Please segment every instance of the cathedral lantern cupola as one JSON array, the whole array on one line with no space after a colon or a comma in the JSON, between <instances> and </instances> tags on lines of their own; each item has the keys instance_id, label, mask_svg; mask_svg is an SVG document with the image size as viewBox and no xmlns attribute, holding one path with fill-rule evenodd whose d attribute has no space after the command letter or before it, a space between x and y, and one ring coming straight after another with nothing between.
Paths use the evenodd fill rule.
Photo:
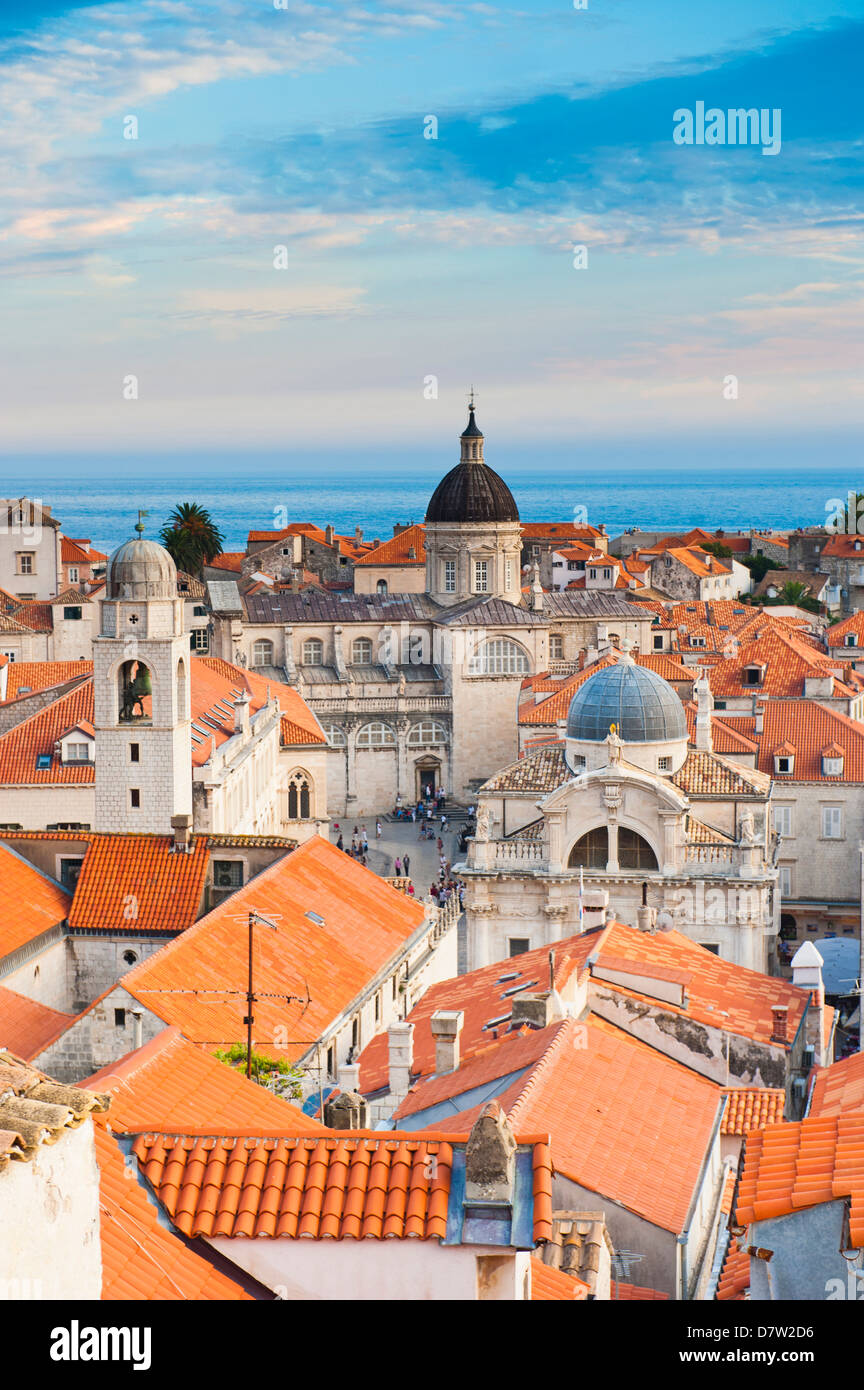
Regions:
<instances>
[{"instance_id":1,"label":"cathedral lantern cupola","mask_svg":"<svg viewBox=\"0 0 864 1390\"><path fill-rule=\"evenodd\" d=\"M521 602L521 531L516 503L505 481L484 462L484 437L476 421L476 411L472 391L467 424L460 437L460 462L441 481L431 497L426 515L427 591L438 602L450 605L475 596L479 599L496 596L516 604Z\"/></svg>"}]
</instances>

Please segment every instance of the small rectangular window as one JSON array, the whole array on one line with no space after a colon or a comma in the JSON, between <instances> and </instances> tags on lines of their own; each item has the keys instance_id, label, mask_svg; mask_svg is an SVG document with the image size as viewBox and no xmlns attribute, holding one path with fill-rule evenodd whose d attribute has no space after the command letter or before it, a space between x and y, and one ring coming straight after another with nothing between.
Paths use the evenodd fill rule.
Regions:
<instances>
[{"instance_id":1,"label":"small rectangular window","mask_svg":"<svg viewBox=\"0 0 864 1390\"><path fill-rule=\"evenodd\" d=\"M444 573L444 592L451 593L456 592L456 562L453 560L446 560L443 567Z\"/></svg>"},{"instance_id":2,"label":"small rectangular window","mask_svg":"<svg viewBox=\"0 0 864 1390\"><path fill-rule=\"evenodd\" d=\"M140 808L140 790L136 788L132 788L130 791L130 803L132 808Z\"/></svg>"},{"instance_id":3,"label":"small rectangular window","mask_svg":"<svg viewBox=\"0 0 864 1390\"><path fill-rule=\"evenodd\" d=\"M509 948L508 953L510 957L516 956L527 952L530 948L530 939L526 938L509 938Z\"/></svg>"},{"instance_id":4,"label":"small rectangular window","mask_svg":"<svg viewBox=\"0 0 864 1390\"><path fill-rule=\"evenodd\" d=\"M653 646L654 650L662 650L664 640L662 635L653 635Z\"/></svg>"},{"instance_id":5,"label":"small rectangular window","mask_svg":"<svg viewBox=\"0 0 864 1390\"><path fill-rule=\"evenodd\" d=\"M79 606L64 606L63 615L64 620L82 620L82 608Z\"/></svg>"},{"instance_id":6,"label":"small rectangular window","mask_svg":"<svg viewBox=\"0 0 864 1390\"><path fill-rule=\"evenodd\" d=\"M236 861L213 861L213 887L236 889L243 886L243 863L241 859Z\"/></svg>"},{"instance_id":7,"label":"small rectangular window","mask_svg":"<svg viewBox=\"0 0 864 1390\"><path fill-rule=\"evenodd\" d=\"M140 745L137 743L131 743L129 748L130 761L136 763L140 762Z\"/></svg>"},{"instance_id":8,"label":"small rectangular window","mask_svg":"<svg viewBox=\"0 0 864 1390\"><path fill-rule=\"evenodd\" d=\"M658 758L658 770L662 772L671 770L671 758L667 756Z\"/></svg>"},{"instance_id":9,"label":"small rectangular window","mask_svg":"<svg viewBox=\"0 0 864 1390\"><path fill-rule=\"evenodd\" d=\"M474 586L475 592L480 593L488 592L488 562L485 560L475 560L474 565Z\"/></svg>"},{"instance_id":10,"label":"small rectangular window","mask_svg":"<svg viewBox=\"0 0 864 1390\"><path fill-rule=\"evenodd\" d=\"M823 838L842 839L842 808L830 806L822 808L822 832Z\"/></svg>"},{"instance_id":11,"label":"small rectangular window","mask_svg":"<svg viewBox=\"0 0 864 1390\"><path fill-rule=\"evenodd\" d=\"M36 766L38 770L46 770L51 768L52 758L50 754L38 754L36 760Z\"/></svg>"},{"instance_id":12,"label":"small rectangular window","mask_svg":"<svg viewBox=\"0 0 864 1390\"><path fill-rule=\"evenodd\" d=\"M125 1008L115 1008L114 1013L114 1027L124 1028L126 1023L126 1012Z\"/></svg>"}]
</instances>

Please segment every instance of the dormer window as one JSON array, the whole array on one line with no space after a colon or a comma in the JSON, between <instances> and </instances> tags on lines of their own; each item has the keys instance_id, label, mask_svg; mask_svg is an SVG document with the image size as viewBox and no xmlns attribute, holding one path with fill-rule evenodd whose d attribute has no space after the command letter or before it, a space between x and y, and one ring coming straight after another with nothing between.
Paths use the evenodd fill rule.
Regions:
<instances>
[{"instance_id":1,"label":"dormer window","mask_svg":"<svg viewBox=\"0 0 864 1390\"><path fill-rule=\"evenodd\" d=\"M763 679L763 667L756 665L745 667L743 671L743 684L750 686L756 686L761 684Z\"/></svg>"},{"instance_id":2,"label":"dormer window","mask_svg":"<svg viewBox=\"0 0 864 1390\"><path fill-rule=\"evenodd\" d=\"M853 647L857 646L857 638L855 633L847 633L845 637L845 641L844 645L847 647Z\"/></svg>"},{"instance_id":3,"label":"dormer window","mask_svg":"<svg viewBox=\"0 0 864 1390\"><path fill-rule=\"evenodd\" d=\"M824 749L822 753L822 775L826 777L842 777L844 767L844 754L842 749L835 745Z\"/></svg>"},{"instance_id":4,"label":"dormer window","mask_svg":"<svg viewBox=\"0 0 864 1390\"><path fill-rule=\"evenodd\" d=\"M794 765L794 756L790 754L775 755L775 773L778 775L791 775Z\"/></svg>"}]
</instances>

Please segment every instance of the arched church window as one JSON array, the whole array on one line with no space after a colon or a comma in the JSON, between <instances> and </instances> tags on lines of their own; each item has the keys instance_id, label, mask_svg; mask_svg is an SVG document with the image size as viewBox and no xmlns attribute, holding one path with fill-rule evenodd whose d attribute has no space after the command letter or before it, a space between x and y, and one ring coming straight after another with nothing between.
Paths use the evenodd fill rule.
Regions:
<instances>
[{"instance_id":1,"label":"arched church window","mask_svg":"<svg viewBox=\"0 0 864 1390\"><path fill-rule=\"evenodd\" d=\"M252 661L253 667L259 667L273 664L273 658L274 650L272 641L265 639L259 639L254 642L252 650Z\"/></svg>"},{"instance_id":2,"label":"arched church window","mask_svg":"<svg viewBox=\"0 0 864 1390\"><path fill-rule=\"evenodd\" d=\"M323 664L324 654L323 643L320 639L310 638L303 642L303 665L319 666Z\"/></svg>"},{"instance_id":3,"label":"arched church window","mask_svg":"<svg viewBox=\"0 0 864 1390\"><path fill-rule=\"evenodd\" d=\"M646 840L635 831L626 827L620 827L618 834L618 861L621 869L644 869L657 871L658 867L657 860L653 850Z\"/></svg>"},{"instance_id":4,"label":"arched church window","mask_svg":"<svg viewBox=\"0 0 864 1390\"><path fill-rule=\"evenodd\" d=\"M298 771L290 778L288 788L288 815L290 820L307 819L310 815L310 782L306 772Z\"/></svg>"},{"instance_id":5,"label":"arched church window","mask_svg":"<svg viewBox=\"0 0 864 1390\"><path fill-rule=\"evenodd\" d=\"M359 729L357 736L357 746L375 748L396 746L396 738L395 733L391 726L379 721L373 721L366 724Z\"/></svg>"},{"instance_id":6,"label":"arched church window","mask_svg":"<svg viewBox=\"0 0 864 1390\"><path fill-rule=\"evenodd\" d=\"M149 668L142 662L135 658L122 663L118 673L119 721L125 723L136 722L140 720L150 720L152 716L152 677Z\"/></svg>"},{"instance_id":7,"label":"arched church window","mask_svg":"<svg viewBox=\"0 0 864 1390\"><path fill-rule=\"evenodd\" d=\"M519 645L508 639L501 638L488 641L482 645L472 658L469 667L469 675L504 675L528 674L530 669L527 654Z\"/></svg>"},{"instance_id":8,"label":"arched church window","mask_svg":"<svg viewBox=\"0 0 864 1390\"><path fill-rule=\"evenodd\" d=\"M606 826L599 826L589 831L576 842L571 850L568 862L569 867L605 870L608 862L608 831Z\"/></svg>"},{"instance_id":9,"label":"arched church window","mask_svg":"<svg viewBox=\"0 0 864 1390\"><path fill-rule=\"evenodd\" d=\"M407 746L412 747L422 746L426 747L448 743L447 729L439 722L434 720L421 720L410 728L407 739Z\"/></svg>"},{"instance_id":10,"label":"arched church window","mask_svg":"<svg viewBox=\"0 0 864 1390\"><path fill-rule=\"evenodd\" d=\"M388 585L386 580L381 579L377 581L376 588L376 593L380 596L387 596L388 592Z\"/></svg>"},{"instance_id":11,"label":"arched church window","mask_svg":"<svg viewBox=\"0 0 864 1390\"><path fill-rule=\"evenodd\" d=\"M344 729L340 726L334 723L322 722L322 728L328 743L332 747L345 747L347 743L346 735Z\"/></svg>"},{"instance_id":12,"label":"arched church window","mask_svg":"<svg viewBox=\"0 0 864 1390\"><path fill-rule=\"evenodd\" d=\"M352 663L356 665L371 665L373 656L373 645L371 640L367 638L356 638L352 645Z\"/></svg>"}]
</instances>

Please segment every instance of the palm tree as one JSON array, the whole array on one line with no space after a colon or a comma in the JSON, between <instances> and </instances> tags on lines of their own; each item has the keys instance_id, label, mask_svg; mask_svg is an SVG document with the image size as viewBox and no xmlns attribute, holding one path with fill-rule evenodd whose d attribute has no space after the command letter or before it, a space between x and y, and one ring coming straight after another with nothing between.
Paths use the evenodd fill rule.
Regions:
<instances>
[{"instance_id":1,"label":"palm tree","mask_svg":"<svg viewBox=\"0 0 864 1390\"><path fill-rule=\"evenodd\" d=\"M779 593L785 604L794 606L798 605L801 599L804 598L808 591L808 585L797 581L788 581Z\"/></svg>"},{"instance_id":2,"label":"palm tree","mask_svg":"<svg viewBox=\"0 0 864 1390\"><path fill-rule=\"evenodd\" d=\"M204 565L221 553L224 538L207 510L195 503L182 503L177 505L162 528L161 541L173 558L178 569L193 575L198 575Z\"/></svg>"}]
</instances>

